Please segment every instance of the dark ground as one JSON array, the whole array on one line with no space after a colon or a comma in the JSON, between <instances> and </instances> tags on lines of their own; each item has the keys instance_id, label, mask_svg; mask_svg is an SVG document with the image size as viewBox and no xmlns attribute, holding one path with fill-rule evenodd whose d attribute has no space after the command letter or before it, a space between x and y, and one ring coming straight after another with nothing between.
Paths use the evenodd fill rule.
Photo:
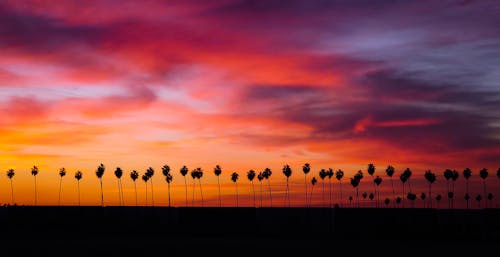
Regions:
<instances>
[{"instance_id":1,"label":"dark ground","mask_svg":"<svg viewBox=\"0 0 500 257\"><path fill-rule=\"evenodd\" d=\"M363 256L372 255L408 256L441 255L500 256L500 209L468 210L456 210L372 208L241 208L194 207L178 208L156 207L66 207L48 206L43 207L11 206L0 208L1 256L214 256L266 256L270 255L285 256Z\"/></svg>"}]
</instances>

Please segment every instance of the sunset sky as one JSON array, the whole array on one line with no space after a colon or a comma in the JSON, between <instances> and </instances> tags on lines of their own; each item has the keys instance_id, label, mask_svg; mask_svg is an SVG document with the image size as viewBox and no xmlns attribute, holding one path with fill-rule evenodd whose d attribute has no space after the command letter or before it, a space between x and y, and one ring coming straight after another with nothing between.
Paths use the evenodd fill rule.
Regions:
<instances>
[{"instance_id":1,"label":"sunset sky","mask_svg":"<svg viewBox=\"0 0 500 257\"><path fill-rule=\"evenodd\" d=\"M304 188L303 164L307 162L312 166L308 181L323 168L343 169L344 198L353 193L349 180L360 168L366 174L359 190L371 192L373 179L366 173L367 163L375 163L376 175L383 177L382 190L391 191L385 169L389 165L396 167L395 182L404 168L412 168L416 192L427 192L428 187L423 178L425 170L430 169L437 174L436 191L446 189L443 171L448 168L461 171L468 166L473 170L474 195L482 192L482 181L477 174L481 168L488 168L490 190L500 199L499 179L495 176L500 164L500 3L496 1L233 1L83 1L7 1L0 2L0 204L11 202L11 187L5 172L12 167L16 172L13 181L15 203L33 205L34 179L30 172L32 165L38 165L38 204L58 204L59 168L65 167L69 172L62 182L63 204L77 204L75 170L83 171L81 204L100 205L100 190L95 171L100 162L107 166L103 180L105 204L117 204L117 180L112 171L119 166L125 171L123 182L126 204L135 205L134 185L128 174L135 169L142 175L149 166L155 169L154 183L155 205L166 205L167 187L160 167L168 163L173 173L172 196L175 205L184 205L184 180L178 171L184 164L191 170L200 166L205 172L202 182L206 205L217 205L217 178L212 171L217 163L224 169L220 178L226 206L234 204L235 184L229 179L232 172L239 172L238 187L241 205L253 205L252 190L245 173L250 169L260 172L268 166L273 172L271 179L277 205L283 205L285 178L281 170L286 163L294 170L289 185L295 200L303 202ZM145 203L145 183L139 179L137 185L140 203ZM462 200L465 179L457 180L457 199ZM192 179L188 174L188 192L191 201ZM321 192L321 180L313 190ZM195 199L201 197L196 186Z\"/></svg>"}]
</instances>

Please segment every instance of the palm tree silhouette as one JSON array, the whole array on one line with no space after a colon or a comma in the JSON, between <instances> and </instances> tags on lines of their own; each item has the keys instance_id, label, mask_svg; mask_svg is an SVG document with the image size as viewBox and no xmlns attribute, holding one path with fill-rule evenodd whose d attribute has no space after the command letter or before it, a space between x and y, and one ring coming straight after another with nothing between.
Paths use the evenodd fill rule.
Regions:
<instances>
[{"instance_id":1,"label":"palm tree silhouette","mask_svg":"<svg viewBox=\"0 0 500 257\"><path fill-rule=\"evenodd\" d=\"M490 191L490 193L488 193L487 198L487 200L491 202L493 199L493 195Z\"/></svg>"},{"instance_id":2,"label":"palm tree silhouette","mask_svg":"<svg viewBox=\"0 0 500 257\"><path fill-rule=\"evenodd\" d=\"M451 208L452 202L451 198L453 197L453 194L451 190L450 189L450 180L453 176L453 171L450 169L445 169L444 173L443 171L443 176L444 176L447 182L447 186L448 204L448 208Z\"/></svg>"},{"instance_id":3,"label":"palm tree silhouette","mask_svg":"<svg viewBox=\"0 0 500 257\"><path fill-rule=\"evenodd\" d=\"M323 207L326 207L325 196L325 183L324 179L325 179L327 175L327 171L325 169L321 169L319 173L319 177L321 178L322 182L322 201Z\"/></svg>"},{"instance_id":4,"label":"palm tree silhouette","mask_svg":"<svg viewBox=\"0 0 500 257\"><path fill-rule=\"evenodd\" d=\"M426 208L425 199L426 199L426 195L423 191L420 195L420 199L422 200L423 204L423 208Z\"/></svg>"},{"instance_id":5,"label":"palm tree silhouette","mask_svg":"<svg viewBox=\"0 0 500 257\"><path fill-rule=\"evenodd\" d=\"M305 163L302 168L304 175L305 191L305 199L306 205L307 207L308 195L308 190L307 183L308 185L307 178L307 174L310 172L311 168L309 163Z\"/></svg>"},{"instance_id":6,"label":"palm tree silhouette","mask_svg":"<svg viewBox=\"0 0 500 257\"><path fill-rule=\"evenodd\" d=\"M197 176L196 173L197 172L196 169L193 169L190 173L191 176L193 181L192 194L192 206L194 206L195 197L196 177Z\"/></svg>"},{"instance_id":7,"label":"palm tree silhouette","mask_svg":"<svg viewBox=\"0 0 500 257\"><path fill-rule=\"evenodd\" d=\"M375 169L375 165L373 163L369 163L367 169L367 173L371 176L373 181ZM373 185L374 189L375 194L377 189L375 183L375 181Z\"/></svg>"},{"instance_id":8,"label":"palm tree silhouette","mask_svg":"<svg viewBox=\"0 0 500 257\"><path fill-rule=\"evenodd\" d=\"M497 173L496 173L498 178L500 179L500 168L498 168Z\"/></svg>"},{"instance_id":9,"label":"palm tree silhouette","mask_svg":"<svg viewBox=\"0 0 500 257\"><path fill-rule=\"evenodd\" d=\"M402 183L402 194L404 197L405 193L405 184L408 180L408 178L405 173L402 173L400 176L400 180ZM402 204L403 209L404 207L404 198L401 198Z\"/></svg>"},{"instance_id":10,"label":"palm tree silhouette","mask_svg":"<svg viewBox=\"0 0 500 257\"><path fill-rule=\"evenodd\" d=\"M247 177L250 182L252 186L253 192L253 197L254 205L252 206L256 207L256 197L254 185L253 181L256 176L256 172L252 169L247 172Z\"/></svg>"},{"instance_id":11,"label":"palm tree silhouette","mask_svg":"<svg viewBox=\"0 0 500 257\"><path fill-rule=\"evenodd\" d=\"M194 178L198 179L199 183L201 199L201 206L203 207L204 200L203 199L203 195L201 182L201 178L203 175L203 171L201 167L199 167L194 170ZM192 175L193 177L193 173L192 171Z\"/></svg>"},{"instance_id":12,"label":"palm tree silhouette","mask_svg":"<svg viewBox=\"0 0 500 257\"><path fill-rule=\"evenodd\" d=\"M327 171L327 175L329 182L329 197L330 207L331 209L333 205L332 200L332 186L331 179L334 175L334 172L332 168L329 168Z\"/></svg>"},{"instance_id":13,"label":"palm tree silhouette","mask_svg":"<svg viewBox=\"0 0 500 257\"><path fill-rule=\"evenodd\" d=\"M114 173L118 180L117 183L118 183L118 187L119 201L120 206L122 206L124 202L123 197L121 181L121 178L123 174L123 170L119 167L117 167Z\"/></svg>"},{"instance_id":14,"label":"palm tree silhouette","mask_svg":"<svg viewBox=\"0 0 500 257\"><path fill-rule=\"evenodd\" d=\"M470 198L469 193L469 178L471 177L472 173L471 169L469 168L465 168L463 171L463 175L466 180L466 192L464 197L466 201L466 206L468 210L469 208L469 202Z\"/></svg>"},{"instance_id":15,"label":"palm tree silhouette","mask_svg":"<svg viewBox=\"0 0 500 257\"><path fill-rule=\"evenodd\" d=\"M237 181L239 176L237 172L233 172L231 175L231 180L235 183L236 195L236 207L238 207L238 192Z\"/></svg>"},{"instance_id":16,"label":"palm tree silhouette","mask_svg":"<svg viewBox=\"0 0 500 257\"><path fill-rule=\"evenodd\" d=\"M377 175L374 180L374 183L377 187L377 189L382 182L382 178L381 177ZM376 206L378 209L379 205L380 198L380 194L379 190L375 190L375 191L377 194Z\"/></svg>"},{"instance_id":17,"label":"palm tree silhouette","mask_svg":"<svg viewBox=\"0 0 500 257\"><path fill-rule=\"evenodd\" d=\"M139 177L139 173L135 170L133 170L130 174L130 178L133 180L134 184L135 193L136 207L138 206L138 197L137 192L136 181Z\"/></svg>"},{"instance_id":18,"label":"palm tree silhouette","mask_svg":"<svg viewBox=\"0 0 500 257\"><path fill-rule=\"evenodd\" d=\"M486 199L486 179L488 176L488 170L486 168L482 168L484 169L481 169L479 173L481 178L482 180L483 178L483 186L484 192L484 196ZM487 208L487 201L485 201L485 208ZM478 203L480 201L479 199Z\"/></svg>"},{"instance_id":19,"label":"palm tree silhouette","mask_svg":"<svg viewBox=\"0 0 500 257\"><path fill-rule=\"evenodd\" d=\"M311 181L312 186L311 188L309 203L308 207L311 207L312 203L313 190L315 185L316 185L317 181L316 177L313 177Z\"/></svg>"},{"instance_id":20,"label":"palm tree silhouette","mask_svg":"<svg viewBox=\"0 0 500 257\"><path fill-rule=\"evenodd\" d=\"M478 194L475 199L476 199L476 200L478 203L478 208L480 208L480 203L482 199L482 198L481 194Z\"/></svg>"},{"instance_id":21,"label":"palm tree silhouette","mask_svg":"<svg viewBox=\"0 0 500 257\"><path fill-rule=\"evenodd\" d=\"M74 176L77 181L78 198L78 203L79 207L81 205L80 198L80 180L82 179L83 175L83 173L79 170L75 172L75 176Z\"/></svg>"},{"instance_id":22,"label":"palm tree silhouette","mask_svg":"<svg viewBox=\"0 0 500 257\"><path fill-rule=\"evenodd\" d=\"M101 206L104 207L103 187L102 178L102 177L105 171L105 166L101 163L98 167L96 171L96 175L100 181L101 195Z\"/></svg>"},{"instance_id":23,"label":"palm tree silhouette","mask_svg":"<svg viewBox=\"0 0 500 257\"><path fill-rule=\"evenodd\" d=\"M170 187L170 183L172 182L173 178L172 174L170 172L170 167L167 165L163 165L162 168L162 172L165 177L166 181L168 185L168 207L171 207Z\"/></svg>"},{"instance_id":24,"label":"palm tree silhouette","mask_svg":"<svg viewBox=\"0 0 500 257\"><path fill-rule=\"evenodd\" d=\"M432 208L432 185L436 180L436 176L431 170L427 170L424 175L424 177L429 183L429 207Z\"/></svg>"},{"instance_id":25,"label":"palm tree silhouette","mask_svg":"<svg viewBox=\"0 0 500 257\"><path fill-rule=\"evenodd\" d=\"M59 196L58 204L60 207L61 202L62 186L62 178L66 175L66 171L64 167L61 167L59 171L60 179Z\"/></svg>"},{"instance_id":26,"label":"palm tree silhouette","mask_svg":"<svg viewBox=\"0 0 500 257\"><path fill-rule=\"evenodd\" d=\"M355 190L357 201L357 206L359 209L359 191L358 187L360 180L358 177L354 176L354 177L350 179L350 182L351 184Z\"/></svg>"},{"instance_id":27,"label":"palm tree silhouette","mask_svg":"<svg viewBox=\"0 0 500 257\"><path fill-rule=\"evenodd\" d=\"M262 180L264 179L264 175L263 172L259 172L259 175L258 173L257 177L260 183L260 206L262 209L263 205L263 185Z\"/></svg>"},{"instance_id":28,"label":"palm tree silhouette","mask_svg":"<svg viewBox=\"0 0 500 257\"><path fill-rule=\"evenodd\" d=\"M385 198L384 202L386 206L386 209L388 207L390 203L390 199L389 198Z\"/></svg>"},{"instance_id":29,"label":"palm tree silhouette","mask_svg":"<svg viewBox=\"0 0 500 257\"><path fill-rule=\"evenodd\" d=\"M184 177L185 185L185 205L187 208L188 204L188 198L187 187L187 183L186 176L189 170L188 169L185 165L180 169L181 176L182 175Z\"/></svg>"},{"instance_id":30,"label":"palm tree silhouette","mask_svg":"<svg viewBox=\"0 0 500 257\"><path fill-rule=\"evenodd\" d=\"M409 192L407 195L407 199L411 201L411 207L414 208L414 202L416 199L416 194Z\"/></svg>"},{"instance_id":31,"label":"palm tree silhouette","mask_svg":"<svg viewBox=\"0 0 500 257\"><path fill-rule=\"evenodd\" d=\"M439 210L439 204L442 198L441 194L438 194L435 199L437 203L437 207Z\"/></svg>"},{"instance_id":32,"label":"palm tree silhouette","mask_svg":"<svg viewBox=\"0 0 500 257\"><path fill-rule=\"evenodd\" d=\"M363 172L361 170L357 170L359 171L354 175L355 180L357 180L357 183L355 187L356 189L357 194L358 208L360 207L358 191L359 185L361 181L364 176L363 177ZM352 182L351 183L352 185Z\"/></svg>"},{"instance_id":33,"label":"palm tree silhouette","mask_svg":"<svg viewBox=\"0 0 500 257\"><path fill-rule=\"evenodd\" d=\"M39 170L37 166L33 166L31 170L31 173L34 177L34 205L37 206L37 188L36 177L39 172Z\"/></svg>"},{"instance_id":34,"label":"palm tree silhouette","mask_svg":"<svg viewBox=\"0 0 500 257\"><path fill-rule=\"evenodd\" d=\"M455 183L459 176L459 173L455 170L453 170L452 173L452 178L451 176L452 182L452 188L451 205L452 210L454 207L454 196L455 190L454 192L455 184Z\"/></svg>"},{"instance_id":35,"label":"palm tree silhouette","mask_svg":"<svg viewBox=\"0 0 500 257\"><path fill-rule=\"evenodd\" d=\"M363 203L366 203L366 201L365 201L368 196L368 193L366 192L364 192L362 193Z\"/></svg>"},{"instance_id":36,"label":"palm tree silhouette","mask_svg":"<svg viewBox=\"0 0 500 257\"><path fill-rule=\"evenodd\" d=\"M265 169L262 174L264 179L266 179L268 181L268 185L270 200L270 207L272 207L272 194L270 181L270 177L272 174L272 172L270 168L265 168Z\"/></svg>"},{"instance_id":37,"label":"palm tree silhouette","mask_svg":"<svg viewBox=\"0 0 500 257\"><path fill-rule=\"evenodd\" d=\"M403 173L407 179L408 185L409 193L412 193L411 184L411 183L410 179L412 175L412 170L411 172L410 168L406 168L403 172Z\"/></svg>"},{"instance_id":38,"label":"palm tree silhouette","mask_svg":"<svg viewBox=\"0 0 500 257\"><path fill-rule=\"evenodd\" d=\"M218 185L218 191L219 195L218 193L219 199L219 207L221 207L221 191L220 182L220 178L219 178L222 172L222 170L220 166L219 165L215 165L217 166L214 169L214 173L217 177Z\"/></svg>"},{"instance_id":39,"label":"palm tree silhouette","mask_svg":"<svg viewBox=\"0 0 500 257\"><path fill-rule=\"evenodd\" d=\"M393 180L393 175L395 172L395 168L393 166L389 165L388 166L386 169L386 175L390 177L392 187L392 191L393 199L395 198L395 190Z\"/></svg>"},{"instance_id":40,"label":"palm tree silhouette","mask_svg":"<svg viewBox=\"0 0 500 257\"><path fill-rule=\"evenodd\" d=\"M286 206L287 198L288 198L288 207L290 207L290 201L289 184L289 178L292 174L292 170L288 164L285 164L282 170L282 171L286 178L286 188L285 203Z\"/></svg>"},{"instance_id":41,"label":"palm tree silhouette","mask_svg":"<svg viewBox=\"0 0 500 257\"><path fill-rule=\"evenodd\" d=\"M154 190L153 183L154 169L151 167L149 167L146 172L145 175L147 175L149 177L151 185L151 204L154 208Z\"/></svg>"},{"instance_id":42,"label":"palm tree silhouette","mask_svg":"<svg viewBox=\"0 0 500 257\"><path fill-rule=\"evenodd\" d=\"M342 185L341 181L344 176L344 172L341 170L339 168L335 174L336 178L339 182L340 199L340 203L342 203L343 199L342 192Z\"/></svg>"},{"instance_id":43,"label":"palm tree silhouette","mask_svg":"<svg viewBox=\"0 0 500 257\"><path fill-rule=\"evenodd\" d=\"M147 187L148 181L150 178L151 177L146 174L143 174L142 177L142 179L145 183L145 197L146 201L145 202L145 206L149 205L148 204L148 192Z\"/></svg>"},{"instance_id":44,"label":"palm tree silhouette","mask_svg":"<svg viewBox=\"0 0 500 257\"><path fill-rule=\"evenodd\" d=\"M13 184L12 180L15 174L15 173L14 169L9 169L7 172L7 176L10 180L11 188L11 197L12 203L14 206L14 195Z\"/></svg>"}]
</instances>

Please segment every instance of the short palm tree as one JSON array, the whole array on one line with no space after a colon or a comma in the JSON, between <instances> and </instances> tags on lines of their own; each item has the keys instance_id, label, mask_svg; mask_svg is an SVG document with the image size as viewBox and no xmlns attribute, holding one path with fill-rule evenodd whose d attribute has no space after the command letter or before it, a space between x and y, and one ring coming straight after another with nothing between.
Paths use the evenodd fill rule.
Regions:
<instances>
[{"instance_id":1,"label":"short palm tree","mask_svg":"<svg viewBox=\"0 0 500 257\"><path fill-rule=\"evenodd\" d=\"M114 173L118 180L117 182L118 187L119 201L120 206L122 206L124 204L123 195L122 189L121 178L123 174L123 170L119 167L117 167Z\"/></svg>"},{"instance_id":2,"label":"short palm tree","mask_svg":"<svg viewBox=\"0 0 500 257\"><path fill-rule=\"evenodd\" d=\"M96 171L96 175L100 181L101 195L101 206L104 207L103 187L102 178L102 177L105 171L105 166L101 163L98 167Z\"/></svg>"},{"instance_id":3,"label":"short palm tree","mask_svg":"<svg viewBox=\"0 0 500 257\"><path fill-rule=\"evenodd\" d=\"M425 200L427 196L426 195L423 191L420 195L420 199L422 200L423 204L423 208L426 208Z\"/></svg>"},{"instance_id":4,"label":"short palm tree","mask_svg":"<svg viewBox=\"0 0 500 257\"><path fill-rule=\"evenodd\" d=\"M482 180L483 180L484 197L485 199L487 195L486 192L486 179L488 176L488 170L486 168L482 168L484 169L481 169L479 173ZM485 201L485 208L487 208L487 201ZM481 200L477 201L480 202L480 201Z\"/></svg>"},{"instance_id":5,"label":"short palm tree","mask_svg":"<svg viewBox=\"0 0 500 257\"><path fill-rule=\"evenodd\" d=\"M78 200L78 204L79 206L81 205L80 198L80 180L82 179L83 175L83 173L79 170L75 172L75 176L74 176L77 181Z\"/></svg>"},{"instance_id":6,"label":"short palm tree","mask_svg":"<svg viewBox=\"0 0 500 257\"><path fill-rule=\"evenodd\" d=\"M147 175L149 177L151 185L151 204L154 208L154 190L153 183L154 169L151 167L149 167L146 172L145 175Z\"/></svg>"},{"instance_id":7,"label":"short palm tree","mask_svg":"<svg viewBox=\"0 0 500 257\"><path fill-rule=\"evenodd\" d=\"M256 172L252 169L247 172L247 177L250 182L252 186L253 191L253 195L254 207L256 206L256 195L253 181L256 176Z\"/></svg>"},{"instance_id":8,"label":"short palm tree","mask_svg":"<svg viewBox=\"0 0 500 257\"><path fill-rule=\"evenodd\" d=\"M289 178L292 174L292 170L288 164L287 164L283 167L282 171L286 178L286 188L285 203L286 206L287 198L288 198L288 207L290 207L290 200L289 183Z\"/></svg>"},{"instance_id":9,"label":"short palm tree","mask_svg":"<svg viewBox=\"0 0 500 257\"><path fill-rule=\"evenodd\" d=\"M142 179L145 183L145 206L149 205L148 204L148 192L147 187L148 181L150 178L151 177L146 174L143 174L142 177Z\"/></svg>"},{"instance_id":10,"label":"short palm tree","mask_svg":"<svg viewBox=\"0 0 500 257\"><path fill-rule=\"evenodd\" d=\"M257 176L258 180L260 183L260 206L262 209L263 205L263 185L262 181L264 178L263 172L259 172L259 174Z\"/></svg>"},{"instance_id":11,"label":"short palm tree","mask_svg":"<svg viewBox=\"0 0 500 257\"><path fill-rule=\"evenodd\" d=\"M439 204L442 198L441 194L438 194L435 198L437 204L437 208L439 208Z\"/></svg>"},{"instance_id":12,"label":"short palm tree","mask_svg":"<svg viewBox=\"0 0 500 257\"><path fill-rule=\"evenodd\" d=\"M184 177L185 185L185 205L187 208L188 204L188 198L187 185L187 181L186 176L189 170L188 169L185 165L180 169L181 176L182 175Z\"/></svg>"},{"instance_id":13,"label":"short palm tree","mask_svg":"<svg viewBox=\"0 0 500 257\"><path fill-rule=\"evenodd\" d=\"M479 209L481 205L480 204L480 203L482 199L482 195L480 194L478 194L475 199L476 199L476 200L478 203L478 207Z\"/></svg>"},{"instance_id":14,"label":"short palm tree","mask_svg":"<svg viewBox=\"0 0 500 257\"><path fill-rule=\"evenodd\" d=\"M171 173L170 172L170 167L167 165L163 165L162 168L162 172L165 177L165 179L168 185L168 207L171 207L170 187L170 183L172 182L173 177Z\"/></svg>"},{"instance_id":15,"label":"short palm tree","mask_svg":"<svg viewBox=\"0 0 500 257\"><path fill-rule=\"evenodd\" d=\"M385 198L384 202L386 206L386 209L388 207L390 203L390 199L389 198Z\"/></svg>"},{"instance_id":16,"label":"short palm tree","mask_svg":"<svg viewBox=\"0 0 500 257\"><path fill-rule=\"evenodd\" d=\"M395 198L395 190L393 180L393 175L395 172L395 168L393 166L389 165L388 166L386 169L386 174L389 178L390 177L392 187L392 191L393 199ZM394 204L395 206L395 201Z\"/></svg>"},{"instance_id":17,"label":"short palm tree","mask_svg":"<svg viewBox=\"0 0 500 257\"><path fill-rule=\"evenodd\" d=\"M139 173L135 170L133 170L130 174L130 178L133 180L134 184L135 193L136 207L138 206L138 199L137 190L136 181L139 177Z\"/></svg>"},{"instance_id":18,"label":"short palm tree","mask_svg":"<svg viewBox=\"0 0 500 257\"><path fill-rule=\"evenodd\" d=\"M222 170L220 166L221 165L216 165L214 169L214 173L217 177L218 185L218 193L219 203L219 207L221 207L221 193L220 180L220 176L222 172Z\"/></svg>"},{"instance_id":19,"label":"short palm tree","mask_svg":"<svg viewBox=\"0 0 500 257\"><path fill-rule=\"evenodd\" d=\"M316 177L313 177L311 181L312 186L311 188L309 203L308 207L311 207L312 203L313 190L315 185L316 185L317 181Z\"/></svg>"},{"instance_id":20,"label":"short palm tree","mask_svg":"<svg viewBox=\"0 0 500 257\"><path fill-rule=\"evenodd\" d=\"M238 192L237 181L239 176L237 172L233 172L231 175L231 180L235 183L236 197L236 207L238 207Z\"/></svg>"},{"instance_id":21,"label":"short palm tree","mask_svg":"<svg viewBox=\"0 0 500 257\"><path fill-rule=\"evenodd\" d=\"M13 184L12 180L15 174L15 173L14 169L9 169L7 172L7 176L10 180L11 188L11 199L13 206L14 204L14 195Z\"/></svg>"},{"instance_id":22,"label":"short palm tree","mask_svg":"<svg viewBox=\"0 0 500 257\"><path fill-rule=\"evenodd\" d=\"M436 180L436 176L431 170L427 170L424 175L425 179L429 182L429 207L432 208L432 185Z\"/></svg>"},{"instance_id":23,"label":"short palm tree","mask_svg":"<svg viewBox=\"0 0 500 257\"><path fill-rule=\"evenodd\" d=\"M270 199L270 207L272 207L272 193L270 181L270 178L272 174L272 172L270 168L264 168L266 169L262 172L263 178L267 180L268 182L269 193Z\"/></svg>"},{"instance_id":24,"label":"short palm tree","mask_svg":"<svg viewBox=\"0 0 500 257\"><path fill-rule=\"evenodd\" d=\"M308 195L308 189L307 185L308 183L307 178L307 174L310 172L311 168L311 167L309 163L305 163L302 168L304 175L305 191L305 199L306 205L307 207Z\"/></svg>"},{"instance_id":25,"label":"short palm tree","mask_svg":"<svg viewBox=\"0 0 500 257\"><path fill-rule=\"evenodd\" d=\"M59 196L58 204L60 207L61 202L62 186L62 178L66 175L66 171L64 167L61 167L59 171L60 179Z\"/></svg>"},{"instance_id":26,"label":"short palm tree","mask_svg":"<svg viewBox=\"0 0 500 257\"><path fill-rule=\"evenodd\" d=\"M463 171L463 175L466 180L466 191L465 195L466 205L467 209L469 209L469 203L470 199L469 190L469 178L470 178L472 174L472 170L469 168L465 168Z\"/></svg>"},{"instance_id":27,"label":"short palm tree","mask_svg":"<svg viewBox=\"0 0 500 257\"><path fill-rule=\"evenodd\" d=\"M319 172L319 176L322 181L322 201L323 207L326 207L325 194L325 181L324 181L327 176L327 172L326 169L321 169Z\"/></svg>"},{"instance_id":28,"label":"short palm tree","mask_svg":"<svg viewBox=\"0 0 500 257\"><path fill-rule=\"evenodd\" d=\"M37 166L33 166L31 170L31 173L34 177L34 205L37 206L37 188L36 177L39 172L39 170Z\"/></svg>"},{"instance_id":29,"label":"short palm tree","mask_svg":"<svg viewBox=\"0 0 500 257\"><path fill-rule=\"evenodd\" d=\"M343 200L342 191L342 185L341 181L344 176L344 172L342 170L338 169L335 174L336 179L339 181L340 200L340 202L341 204Z\"/></svg>"}]
</instances>

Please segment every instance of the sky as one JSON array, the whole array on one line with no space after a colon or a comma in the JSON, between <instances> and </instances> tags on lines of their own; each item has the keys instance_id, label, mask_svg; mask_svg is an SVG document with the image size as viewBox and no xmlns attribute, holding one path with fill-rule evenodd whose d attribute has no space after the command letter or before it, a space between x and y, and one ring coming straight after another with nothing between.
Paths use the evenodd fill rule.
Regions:
<instances>
[{"instance_id":1,"label":"sky","mask_svg":"<svg viewBox=\"0 0 500 257\"><path fill-rule=\"evenodd\" d=\"M126 204L135 204L135 188L128 174L135 169L142 175L149 166L156 170L153 187L157 205L167 204L167 185L160 168L167 163L173 171L172 200L175 206L185 204L185 183L178 170L185 164L190 170L200 166L204 171L203 190L206 205L218 205L218 181L212 170L218 163L223 169L220 179L225 205L234 205L236 189L230 178L232 171L239 174L240 205L253 205L253 192L245 173L250 169L260 172L268 166L274 173L269 181L276 195L275 204L283 204L286 180L280 169L286 164L291 165L290 189L295 200L306 193L304 184L324 168L344 171L344 198L353 192L348 180L359 170L366 171L361 191L372 190L372 178L366 174L367 163L374 163L377 168L375 174L383 177L382 198L391 190L384 168L390 165L396 167L395 180L405 168L413 169L414 190L425 191L428 187L422 175L429 169L438 175L435 187L447 190L443 172L447 168L460 171L469 166L473 171L474 194L482 192L482 180L477 176L481 167L490 170L489 184L499 185L495 173L500 166L500 8L499 1L309 1L303 0L281 1L111 1L5 1L0 3L0 170L0 203L11 203L11 184L4 172L14 168L13 188L16 204L34 204L34 179L30 172L34 164L41 170L37 178L37 204L57 205L61 188L63 204L77 204L75 170L83 171L81 202L87 205L100 205L100 185L94 171L101 162L107 167L102 181L106 204L117 204L117 179L112 173L117 166L124 170L123 184ZM140 204L153 204L146 202L146 183L138 179L137 184ZM305 177L302 171L303 163L311 163L311 172ZM57 171L64 166L69 174L61 180ZM490 186L492 192L500 198L499 186ZM192 194L192 179L187 175L188 191ZM322 204L322 197L313 194L316 204ZM456 187L464 190L463 178Z\"/></svg>"}]
</instances>

